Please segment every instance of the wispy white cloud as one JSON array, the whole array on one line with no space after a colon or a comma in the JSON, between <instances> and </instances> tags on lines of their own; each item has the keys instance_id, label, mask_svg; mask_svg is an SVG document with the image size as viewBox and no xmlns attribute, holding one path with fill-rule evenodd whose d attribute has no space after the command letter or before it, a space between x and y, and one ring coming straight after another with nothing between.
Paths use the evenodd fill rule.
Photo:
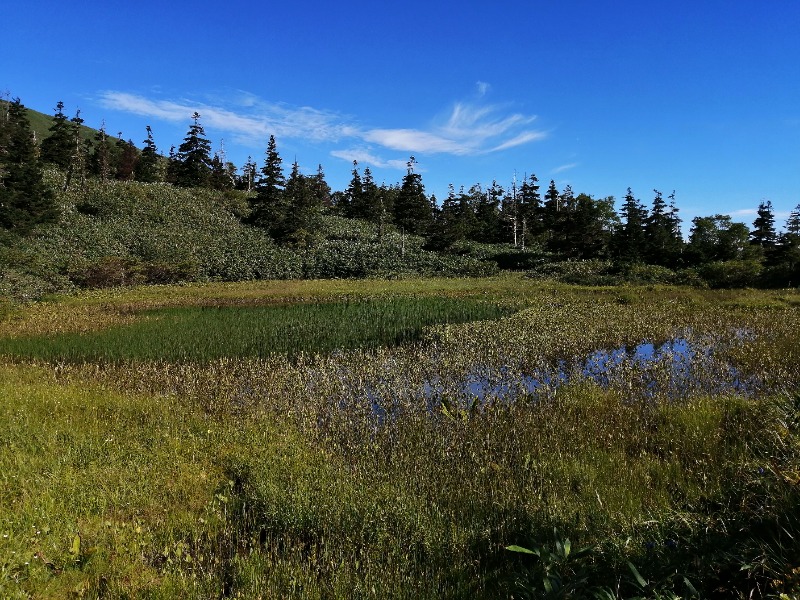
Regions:
<instances>
[{"instance_id":1,"label":"wispy white cloud","mask_svg":"<svg viewBox=\"0 0 800 600\"><path fill-rule=\"evenodd\" d=\"M238 90L225 99L209 101L152 99L141 95L118 91L107 91L100 94L100 103L107 108L171 122L187 122L195 111L200 114L203 125L232 135L235 141L244 145L263 145L267 136L300 139L316 142L337 142L344 139L354 139L395 151L423 154L477 155L501 151L546 138L546 132L529 128L536 116L509 112L505 106L481 102L456 102L445 116L426 128L404 128L362 127L347 116L306 106L300 107L265 101L246 91ZM372 154L363 162L377 166L393 166L397 161L386 161ZM482 97L489 88L489 84L478 81L478 91ZM353 150L339 150L335 152L353 154Z\"/></svg>"},{"instance_id":2,"label":"wispy white cloud","mask_svg":"<svg viewBox=\"0 0 800 600\"><path fill-rule=\"evenodd\" d=\"M239 142L264 144L265 138L272 134L278 137L303 138L313 141L334 141L354 135L354 129L345 123L335 114L307 107L291 107L275 103L267 103L248 93L240 93L233 102L247 111L238 111L189 100L152 100L138 95L122 92L108 91L101 94L100 101L104 107L172 122L187 122L195 111L199 113L204 126L232 133Z\"/></svg>"},{"instance_id":3,"label":"wispy white cloud","mask_svg":"<svg viewBox=\"0 0 800 600\"><path fill-rule=\"evenodd\" d=\"M389 149L407 152L428 153L445 153L459 155L471 153L475 149L460 141L441 136L431 132L412 129L373 129L361 133L362 139L369 142L376 143Z\"/></svg>"},{"instance_id":4,"label":"wispy white cloud","mask_svg":"<svg viewBox=\"0 0 800 600\"><path fill-rule=\"evenodd\" d=\"M394 150L416 153L443 153L457 155L475 155L495 152L543 139L547 136L546 132L526 128L536 117L516 113L512 114L504 114L500 106L459 102L455 104L446 119L440 125L434 124L429 130L411 129L372 129L364 132L362 137L366 140Z\"/></svg>"},{"instance_id":5,"label":"wispy white cloud","mask_svg":"<svg viewBox=\"0 0 800 600\"><path fill-rule=\"evenodd\" d=\"M556 174L569 170L578 166L578 163L569 163L557 167L551 171L551 174Z\"/></svg>"},{"instance_id":6,"label":"wispy white cloud","mask_svg":"<svg viewBox=\"0 0 800 600\"><path fill-rule=\"evenodd\" d=\"M403 160L385 160L375 155L368 149L355 149L335 150L330 152L331 156L345 160L349 162L356 161L361 165L366 165L381 168L388 168L400 170L404 170L407 166L407 162Z\"/></svg>"},{"instance_id":7,"label":"wispy white cloud","mask_svg":"<svg viewBox=\"0 0 800 600\"><path fill-rule=\"evenodd\" d=\"M478 94L482 97L487 94L491 87L489 83L482 81L477 81L476 84Z\"/></svg>"},{"instance_id":8,"label":"wispy white cloud","mask_svg":"<svg viewBox=\"0 0 800 600\"><path fill-rule=\"evenodd\" d=\"M548 135L544 132L536 131L526 131L510 139L491 149L490 152L495 152L526 144L531 142L545 139Z\"/></svg>"}]
</instances>

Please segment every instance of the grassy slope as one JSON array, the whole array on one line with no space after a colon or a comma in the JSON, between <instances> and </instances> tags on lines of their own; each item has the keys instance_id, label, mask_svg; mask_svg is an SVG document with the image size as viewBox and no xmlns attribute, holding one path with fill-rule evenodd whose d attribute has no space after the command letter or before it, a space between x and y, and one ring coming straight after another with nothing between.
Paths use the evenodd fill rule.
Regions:
<instances>
[{"instance_id":1,"label":"grassy slope","mask_svg":"<svg viewBox=\"0 0 800 600\"><path fill-rule=\"evenodd\" d=\"M143 184L135 182L87 182L86 188L61 192L63 176L51 171L47 178L57 193L62 215L58 223L39 227L30 238L21 239L5 234L0 245L0 295L33 300L49 293L67 291L76 286L96 287L181 281L322 278L427 275L485 275L496 271L496 266L478 260L423 251L421 238L389 232L380 241L373 225L325 215L318 231L319 240L311 249L278 248L262 230L241 224L240 216L248 211L246 197L241 193L224 193L195 189L181 189L162 184Z\"/></svg>"},{"instance_id":2,"label":"grassy slope","mask_svg":"<svg viewBox=\"0 0 800 600\"><path fill-rule=\"evenodd\" d=\"M26 113L32 130L38 143L50 135L49 130L53 123L53 118L52 114L46 114L27 107L26 108ZM81 138L93 141L95 136L99 131L84 124L81 127ZM74 118L74 114L65 113L68 119ZM5 100L0 100L1 105ZM53 112L56 111L54 106Z\"/></svg>"}]
</instances>

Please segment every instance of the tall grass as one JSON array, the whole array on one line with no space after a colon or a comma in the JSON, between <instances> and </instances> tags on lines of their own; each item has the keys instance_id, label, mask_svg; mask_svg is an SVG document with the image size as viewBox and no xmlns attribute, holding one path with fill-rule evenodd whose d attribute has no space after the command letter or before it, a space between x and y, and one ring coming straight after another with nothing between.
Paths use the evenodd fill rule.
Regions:
<instances>
[{"instance_id":1,"label":"tall grass","mask_svg":"<svg viewBox=\"0 0 800 600\"><path fill-rule=\"evenodd\" d=\"M202 362L140 362L19 365L0 369L1 469L4 495L0 510L0 596L64 597L409 598L567 597L642 597L692 596L686 580L705 597L773 597L798 594L800 487L800 378L796 371L800 309L796 293L696 292L670 288L603 289L535 287L520 280L496 295L528 296L529 308L499 319L427 328L417 343L310 355L225 358ZM680 336L713 342L715 353L697 358L708 379L680 395L646 394L641 366L621 363L607 388L578 377L511 401L477 402L463 386L465 376L476 371L496 381L544 368L561 368L595 350ZM715 380L729 364L760 383L747 393L719 392ZM591 551L564 556L564 538ZM506 551L512 545L537 550L539 556Z\"/></svg>"},{"instance_id":2,"label":"tall grass","mask_svg":"<svg viewBox=\"0 0 800 600\"><path fill-rule=\"evenodd\" d=\"M183 307L147 311L131 324L113 327L96 332L68 333L0 340L0 353L54 361L117 361L121 360L208 361L224 357L264 357L274 354L325 353L333 350L396 345L417 339L424 327L434 324L458 323L471 320L494 319L510 312L510 308L481 300L434 298L392 298L376 301L286 304L255 307Z\"/></svg>"}]
</instances>

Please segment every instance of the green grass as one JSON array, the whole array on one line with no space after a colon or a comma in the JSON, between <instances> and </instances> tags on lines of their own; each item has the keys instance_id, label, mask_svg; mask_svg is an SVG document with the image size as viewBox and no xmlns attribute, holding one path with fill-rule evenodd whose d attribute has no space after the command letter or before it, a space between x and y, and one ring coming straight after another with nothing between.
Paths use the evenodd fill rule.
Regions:
<instances>
[{"instance_id":1,"label":"green grass","mask_svg":"<svg viewBox=\"0 0 800 600\"><path fill-rule=\"evenodd\" d=\"M573 288L511 278L491 280L275 282L101 291L26 307L6 315L4 345L52 329L118 345L139 326L143 337L176 339L183 329L201 357L212 355L197 328L220 331L229 317L228 337L295 319L314 330L347 320L345 338L360 347L291 361L281 354L179 362L156 362L66 363L61 360L0 366L0 597L17 598L512 598L547 598L544 575L574 586L575 599L604 588L613 598L690 596L684 576L706 597L795 597L800 591L800 383L796 370L800 340L800 307L793 292L700 292L681 288ZM478 364L491 374L584 355L588 350L674 336L678 332L715 339L721 359L766 383L750 397L699 390L671 399L643 395L635 368L609 389L580 379L535 399L472 406L456 393L465 373ZM527 306L504 319L433 326L419 343L364 348L359 325L385 311L387 320L444 310L452 320L452 303L467 307ZM448 398L447 409L418 393L431 380L439 384L434 400ZM539 556L506 551L511 544L538 550ZM392 416L379 424L373 402ZM635 564L646 586L635 579L626 561ZM570 538L574 554L564 557L564 539ZM287 299L325 302L287 305Z\"/></svg>"},{"instance_id":2,"label":"green grass","mask_svg":"<svg viewBox=\"0 0 800 600\"><path fill-rule=\"evenodd\" d=\"M352 302L287 304L253 307L200 307L156 309L145 312L132 324L86 333L70 333L0 340L0 353L12 356L58 361L209 361L225 357L265 357L273 354L326 353L333 350L396 345L417 339L425 326L485 319L495 319L510 312L510 308L481 300L434 298L397 298Z\"/></svg>"}]
</instances>

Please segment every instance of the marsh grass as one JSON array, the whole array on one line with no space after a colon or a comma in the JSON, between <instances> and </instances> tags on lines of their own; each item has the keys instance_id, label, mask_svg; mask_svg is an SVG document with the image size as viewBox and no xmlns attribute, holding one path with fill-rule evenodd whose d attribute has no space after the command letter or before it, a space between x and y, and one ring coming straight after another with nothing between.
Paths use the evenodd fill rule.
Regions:
<instances>
[{"instance_id":1,"label":"marsh grass","mask_svg":"<svg viewBox=\"0 0 800 600\"><path fill-rule=\"evenodd\" d=\"M549 597L537 575L552 567L563 577L586 577L573 597L591 597L589 590L605 590L612 598L688 596L684 575L704 597L765 597L796 594L800 495L800 376L796 371L800 315L792 293L701 292L669 288L594 289L541 286L520 279L483 296L490 302L523 297L528 308L497 320L428 327L418 342L313 355L220 358L204 362L141 361L98 364L18 364L0 369L0 476L2 480L0 594L4 597L460 598ZM627 344L670 339L685 333L717 344L706 372L719 375L728 363L764 383L748 395L694 387L681 396L643 395L639 368L625 364L609 387L578 378L512 402L475 402L463 389L464 376L479 366L490 376L518 374ZM591 547L578 563L544 565L531 555L508 552L505 547L554 548L554 528L576 548ZM401 281L402 296L431 284ZM645 586L633 577L626 561L636 565ZM472 295L464 288L429 295ZM133 306L130 294L116 306Z\"/></svg>"},{"instance_id":2,"label":"marsh grass","mask_svg":"<svg viewBox=\"0 0 800 600\"><path fill-rule=\"evenodd\" d=\"M225 357L264 357L274 354L327 353L333 350L396 345L418 339L425 326L497 318L510 312L511 308L481 300L466 298L391 298L382 300L330 303L306 303L251 307L187 307L150 310L138 315L132 323L95 332L70 333L0 340L0 354L56 361L188 361L203 362Z\"/></svg>"}]
</instances>

